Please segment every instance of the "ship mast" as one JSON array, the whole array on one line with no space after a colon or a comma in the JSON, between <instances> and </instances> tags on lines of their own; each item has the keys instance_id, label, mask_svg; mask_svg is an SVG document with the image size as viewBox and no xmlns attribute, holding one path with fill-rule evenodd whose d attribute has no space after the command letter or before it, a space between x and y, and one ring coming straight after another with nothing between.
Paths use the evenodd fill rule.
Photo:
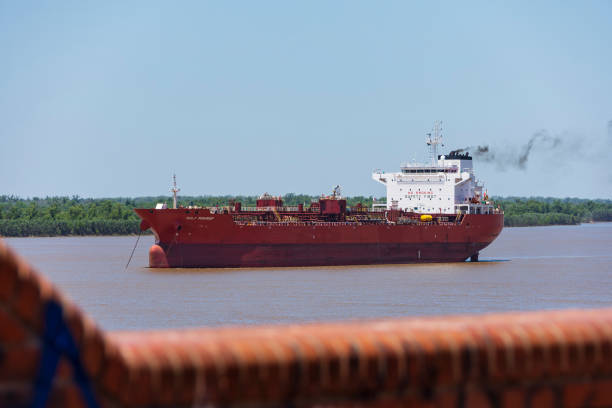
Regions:
<instances>
[{"instance_id":1,"label":"ship mast","mask_svg":"<svg viewBox=\"0 0 612 408\"><path fill-rule=\"evenodd\" d=\"M177 207L177 194L180 190L181 189L177 188L176 179L176 174L174 174L173 177L173 186L170 190L173 194L173 209L176 209Z\"/></svg>"},{"instance_id":2,"label":"ship mast","mask_svg":"<svg viewBox=\"0 0 612 408\"><path fill-rule=\"evenodd\" d=\"M431 133L427 133L426 143L430 148L431 156L431 160L433 167L437 166L438 161L438 145L444 146L442 140L442 121L436 121L433 128Z\"/></svg>"}]
</instances>

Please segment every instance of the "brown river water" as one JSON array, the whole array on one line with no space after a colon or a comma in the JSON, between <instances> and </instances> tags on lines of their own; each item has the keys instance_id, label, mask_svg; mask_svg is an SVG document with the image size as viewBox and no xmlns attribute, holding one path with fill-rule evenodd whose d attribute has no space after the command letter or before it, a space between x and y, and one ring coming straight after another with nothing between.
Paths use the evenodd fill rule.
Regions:
<instances>
[{"instance_id":1,"label":"brown river water","mask_svg":"<svg viewBox=\"0 0 612 408\"><path fill-rule=\"evenodd\" d=\"M153 236L142 236L128 269L124 270L137 237L111 237L7 238L6 242L26 258L70 297L104 329L114 330L288 323L421 315L462 314L522 310L612 307L612 222L573 226L508 228L479 256L482 262L342 267L242 269L148 269L148 249L153 243Z\"/></svg>"}]
</instances>

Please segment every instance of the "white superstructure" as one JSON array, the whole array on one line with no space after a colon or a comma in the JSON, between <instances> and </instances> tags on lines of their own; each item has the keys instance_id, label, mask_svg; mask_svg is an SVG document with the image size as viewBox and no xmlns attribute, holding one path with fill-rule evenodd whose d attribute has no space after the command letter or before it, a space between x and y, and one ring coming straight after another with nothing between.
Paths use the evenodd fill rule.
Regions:
<instances>
[{"instance_id":1,"label":"white superstructure","mask_svg":"<svg viewBox=\"0 0 612 408\"><path fill-rule=\"evenodd\" d=\"M420 213L450 214L459 213L482 213L487 214L493 212L493 208L483 191L483 186L479 184L474 175L472 159L467 152L463 153L452 152L446 156L437 154L437 147L442 144L442 137L439 123L435 124L432 134L428 134L427 143L431 147L432 160L430 164L405 164L400 167L400 172L389 173L376 170L371 176L375 180L387 186L387 199L386 208L390 210L395 209Z\"/></svg>"}]
</instances>

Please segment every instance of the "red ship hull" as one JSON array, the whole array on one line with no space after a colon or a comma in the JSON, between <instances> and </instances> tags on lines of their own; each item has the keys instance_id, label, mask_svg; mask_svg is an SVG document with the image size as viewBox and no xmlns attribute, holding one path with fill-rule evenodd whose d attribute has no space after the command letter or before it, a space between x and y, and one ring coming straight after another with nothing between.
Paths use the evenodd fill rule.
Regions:
<instances>
[{"instance_id":1,"label":"red ship hull","mask_svg":"<svg viewBox=\"0 0 612 408\"><path fill-rule=\"evenodd\" d=\"M405 224L385 223L367 224L346 222L294 223L290 222L266 223L262 225L247 225L233 222L231 214L211 214L210 210L170 209L156 210L136 209L137 213L142 219L141 229L153 228L157 243L152 247L150 254L150 267L259 267L413 263L422 262L459 262L475 256L498 236L503 227L503 214L467 214L457 223L427 223Z\"/></svg>"}]
</instances>

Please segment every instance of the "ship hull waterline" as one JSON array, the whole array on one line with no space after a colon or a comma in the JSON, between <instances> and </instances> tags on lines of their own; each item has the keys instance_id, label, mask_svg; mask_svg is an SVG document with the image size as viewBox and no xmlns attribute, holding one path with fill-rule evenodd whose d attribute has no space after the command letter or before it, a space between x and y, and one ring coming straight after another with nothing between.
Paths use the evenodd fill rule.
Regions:
<instances>
[{"instance_id":1,"label":"ship hull waterline","mask_svg":"<svg viewBox=\"0 0 612 408\"><path fill-rule=\"evenodd\" d=\"M461 262L474 255L489 244L486 243L472 243L468 244L384 244L292 245L288 244L272 245L259 245L255 247L249 245L182 244L175 245L161 244L150 250L149 266L153 268L174 267L201 268L279 267L326 266L417 263L438 262ZM157 255L161 249L166 257Z\"/></svg>"}]
</instances>

